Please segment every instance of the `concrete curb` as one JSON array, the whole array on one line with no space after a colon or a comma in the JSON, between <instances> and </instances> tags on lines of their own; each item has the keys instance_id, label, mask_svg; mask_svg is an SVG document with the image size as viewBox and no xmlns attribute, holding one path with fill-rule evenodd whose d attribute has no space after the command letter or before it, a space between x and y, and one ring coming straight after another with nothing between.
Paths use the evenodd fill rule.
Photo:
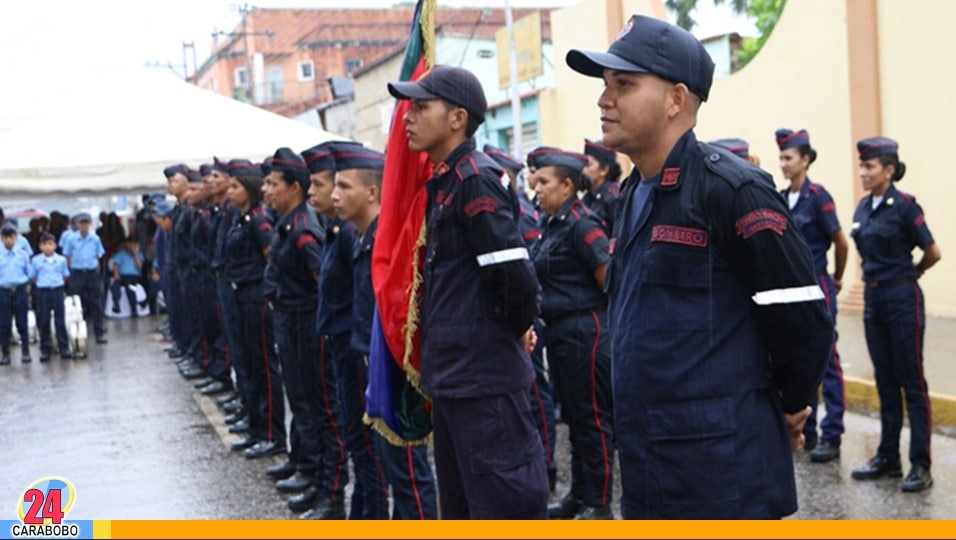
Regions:
<instances>
[{"instance_id":1,"label":"concrete curb","mask_svg":"<svg viewBox=\"0 0 956 540\"><path fill-rule=\"evenodd\" d=\"M855 411L878 416L880 404L879 398L874 381L844 375L845 395L846 403L848 408ZM956 397L937 393L930 391L932 413L933 431L950 436L956 436Z\"/></svg>"}]
</instances>

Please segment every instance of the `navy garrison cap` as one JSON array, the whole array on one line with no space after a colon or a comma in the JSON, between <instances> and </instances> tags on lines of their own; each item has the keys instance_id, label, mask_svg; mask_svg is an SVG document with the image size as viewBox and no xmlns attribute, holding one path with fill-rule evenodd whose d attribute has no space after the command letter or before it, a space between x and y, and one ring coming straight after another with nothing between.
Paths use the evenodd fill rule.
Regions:
<instances>
[{"instance_id":1,"label":"navy garrison cap","mask_svg":"<svg viewBox=\"0 0 956 540\"><path fill-rule=\"evenodd\" d=\"M587 76L602 77L604 69L626 72L650 73L668 81L685 84L690 91L706 102L713 79L714 63L700 41L687 31L659 19L640 15L633 15L606 52L585 51L573 49L566 54L566 63L574 70Z\"/></svg>"},{"instance_id":2,"label":"navy garrison cap","mask_svg":"<svg viewBox=\"0 0 956 540\"><path fill-rule=\"evenodd\" d=\"M340 171L354 169L364 169L381 171L384 169L385 157L384 153L379 152L373 149L358 145L349 143L331 143L329 147L332 153L335 164L336 171Z\"/></svg>"},{"instance_id":3,"label":"navy garrison cap","mask_svg":"<svg viewBox=\"0 0 956 540\"><path fill-rule=\"evenodd\" d=\"M540 168L548 166L561 166L570 168L580 173L587 164L587 157L582 154L562 150L557 148L549 147L539 147L531 152L528 157L529 166Z\"/></svg>"},{"instance_id":4,"label":"navy garrison cap","mask_svg":"<svg viewBox=\"0 0 956 540\"><path fill-rule=\"evenodd\" d=\"M226 174L233 176L241 174L248 174L252 173L261 174L261 169L259 165L245 159L231 159L226 165Z\"/></svg>"},{"instance_id":5,"label":"navy garrison cap","mask_svg":"<svg viewBox=\"0 0 956 540\"><path fill-rule=\"evenodd\" d=\"M213 165L208 163L204 163L200 165L198 171L201 176L207 176L211 173L213 169Z\"/></svg>"},{"instance_id":6,"label":"navy garrison cap","mask_svg":"<svg viewBox=\"0 0 956 540\"><path fill-rule=\"evenodd\" d=\"M885 155L898 155L898 144L895 140L885 137L873 137L860 140L857 145L860 156L860 160L863 161L873 158Z\"/></svg>"},{"instance_id":7,"label":"navy garrison cap","mask_svg":"<svg viewBox=\"0 0 956 540\"><path fill-rule=\"evenodd\" d=\"M188 182L193 183L198 182L202 182L203 178L202 172L192 169L187 169L186 174Z\"/></svg>"},{"instance_id":8,"label":"navy garrison cap","mask_svg":"<svg viewBox=\"0 0 956 540\"><path fill-rule=\"evenodd\" d=\"M281 147L274 153L271 165L271 171L282 171L290 173L294 180L298 182L303 188L303 192L308 189L310 181L310 173L305 161L300 155L289 148L285 147Z\"/></svg>"},{"instance_id":9,"label":"navy garrison cap","mask_svg":"<svg viewBox=\"0 0 956 540\"><path fill-rule=\"evenodd\" d=\"M516 175L524 166L521 162L515 159L500 149L487 143L483 148L484 153L493 159L498 165Z\"/></svg>"},{"instance_id":10,"label":"navy garrison cap","mask_svg":"<svg viewBox=\"0 0 956 540\"><path fill-rule=\"evenodd\" d=\"M330 147L331 142L325 142L302 151L301 154L307 165L310 174L328 171L335 172L335 164Z\"/></svg>"},{"instance_id":11,"label":"navy garrison cap","mask_svg":"<svg viewBox=\"0 0 956 540\"><path fill-rule=\"evenodd\" d=\"M272 164L273 156L267 156L263 161L260 166L264 176L268 176L272 170Z\"/></svg>"},{"instance_id":12,"label":"navy garrison cap","mask_svg":"<svg viewBox=\"0 0 956 540\"><path fill-rule=\"evenodd\" d=\"M188 167L184 164L177 164L164 168L163 173L167 179L172 178L176 174L182 174L186 176L188 171Z\"/></svg>"},{"instance_id":13,"label":"navy garrison cap","mask_svg":"<svg viewBox=\"0 0 956 540\"><path fill-rule=\"evenodd\" d=\"M464 68L441 65L435 65L423 78L417 81L388 83L388 89L390 94L397 99L420 99L424 100L443 99L467 110L470 117L476 119L480 122L484 120L487 107L485 95L480 83L475 75Z\"/></svg>"},{"instance_id":14,"label":"navy garrison cap","mask_svg":"<svg viewBox=\"0 0 956 540\"><path fill-rule=\"evenodd\" d=\"M809 133L804 129L795 132L788 129L778 129L775 133L776 142L780 150L784 150L790 148L802 146L810 146Z\"/></svg>"},{"instance_id":15,"label":"navy garrison cap","mask_svg":"<svg viewBox=\"0 0 956 540\"><path fill-rule=\"evenodd\" d=\"M228 162L222 161L217 157L214 156L214 161L211 167L211 170L215 170L228 175L229 173ZM203 176L205 176L209 173L203 173Z\"/></svg>"},{"instance_id":16,"label":"navy garrison cap","mask_svg":"<svg viewBox=\"0 0 956 540\"><path fill-rule=\"evenodd\" d=\"M722 148L742 158L749 158L749 145L747 141L737 138L725 138L712 141L708 144Z\"/></svg>"},{"instance_id":17,"label":"navy garrison cap","mask_svg":"<svg viewBox=\"0 0 956 540\"><path fill-rule=\"evenodd\" d=\"M584 151L585 155L593 156L601 165L607 165L616 160L616 155L615 151L599 143L585 139Z\"/></svg>"}]
</instances>

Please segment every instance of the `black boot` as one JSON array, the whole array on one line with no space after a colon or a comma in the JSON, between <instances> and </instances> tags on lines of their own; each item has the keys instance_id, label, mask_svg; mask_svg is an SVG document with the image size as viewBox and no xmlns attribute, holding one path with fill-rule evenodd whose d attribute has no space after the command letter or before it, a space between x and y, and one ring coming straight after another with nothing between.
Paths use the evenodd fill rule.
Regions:
<instances>
[{"instance_id":1,"label":"black boot","mask_svg":"<svg viewBox=\"0 0 956 540\"><path fill-rule=\"evenodd\" d=\"M548 505L548 519L569 519L574 518L583 506L582 500L570 492L555 503Z\"/></svg>"}]
</instances>

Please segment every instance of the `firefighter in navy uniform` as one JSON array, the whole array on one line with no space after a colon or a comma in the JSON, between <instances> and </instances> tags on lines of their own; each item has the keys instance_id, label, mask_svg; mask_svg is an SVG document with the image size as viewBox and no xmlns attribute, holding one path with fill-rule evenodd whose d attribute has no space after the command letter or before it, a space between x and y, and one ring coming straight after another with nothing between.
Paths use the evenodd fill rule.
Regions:
<instances>
[{"instance_id":1,"label":"firefighter in navy uniform","mask_svg":"<svg viewBox=\"0 0 956 540\"><path fill-rule=\"evenodd\" d=\"M654 18L634 14L606 53L571 50L565 59L571 68L585 75L604 78L606 85L598 100L602 123L603 144L630 157L636 168L624 185L607 274L613 364L614 426L622 474L622 514L629 519L660 518L684 519L777 518L793 513L797 507L792 451L803 448L803 429L833 341L833 327L816 280L810 252L779 194L771 186L769 175L717 148L697 141L693 131L699 106L708 97L714 65L700 42L684 30Z\"/></svg>"},{"instance_id":2,"label":"firefighter in navy uniform","mask_svg":"<svg viewBox=\"0 0 956 540\"><path fill-rule=\"evenodd\" d=\"M426 238L420 318L422 390L432 398L435 462L443 519L545 518L548 493L548 483L541 440L534 423L527 393L535 376L527 350L533 321L538 311L539 285L517 226L519 211L515 194L500 185L501 170L490 157L479 151L472 137L483 120L487 106L482 88L474 74L457 67L436 66L420 81L388 83L391 96L412 101L412 107L405 116L411 151L426 151L435 168L435 176L427 182Z\"/></svg>"},{"instance_id":3,"label":"firefighter in navy uniform","mask_svg":"<svg viewBox=\"0 0 956 540\"><path fill-rule=\"evenodd\" d=\"M536 152L535 188L542 211L546 214L541 237L531 246L530 251L542 289L541 318L545 321L548 361L561 405L561 414L568 424L571 443L571 489L567 495L548 509L551 519L611 519L611 491L613 484L613 459L612 410L610 372L610 342L607 330L607 304L604 292L605 273L608 261L608 239L601 220L577 198L577 193L587 181L581 174L588 161L585 155L559 151Z\"/></svg>"},{"instance_id":4,"label":"firefighter in navy uniform","mask_svg":"<svg viewBox=\"0 0 956 540\"><path fill-rule=\"evenodd\" d=\"M275 337L288 399L293 412L298 441L295 475L277 483L277 489L286 492L298 491L304 483L305 490L289 499L288 505L291 510L313 519L344 519L344 487L348 481L347 456L341 436L339 404L332 364L319 351L320 345L316 328L316 301L318 293L318 275L325 238L316 216L306 199L310 180L307 165L301 156L288 148L278 148L273 157L270 174L266 181L270 205L281 216L276 223L276 236L269 253L267 280L275 284L273 296Z\"/></svg>"},{"instance_id":5,"label":"firefighter in navy uniform","mask_svg":"<svg viewBox=\"0 0 956 540\"><path fill-rule=\"evenodd\" d=\"M187 169L187 186L180 206L181 210L174 220L173 227L173 261L177 268L177 275L179 286L179 294L176 298L183 307L183 331L186 347L182 350L183 358L178 364L181 374L188 379L203 378L208 384L209 358L204 354L201 309L189 309L189 305L194 307L200 295L199 288L200 282L193 268L194 263L193 230L194 225L199 219L198 215L201 193L202 175L197 171Z\"/></svg>"},{"instance_id":6,"label":"firefighter in navy uniform","mask_svg":"<svg viewBox=\"0 0 956 540\"><path fill-rule=\"evenodd\" d=\"M538 339L535 347L531 354L532 363L535 373L535 378L532 384L530 396L535 424L543 441L550 489L554 491L556 484L556 467L554 461L554 452L556 433L556 422L553 393L544 361L545 342L543 324L536 318L534 329ZM520 207L519 231L528 246L540 237L539 212L535 205L518 192L518 200ZM512 189L517 190L517 175L525 165L494 146L486 144L482 150L504 169Z\"/></svg>"},{"instance_id":7,"label":"firefighter in navy uniform","mask_svg":"<svg viewBox=\"0 0 956 540\"><path fill-rule=\"evenodd\" d=\"M880 399L881 433L877 454L865 466L852 470L852 478L859 479L902 476L899 452L899 439L903 422L901 389L905 395L906 410L910 425L909 457L912 467L900 487L906 492L919 492L932 486L930 441L932 428L930 399L923 369L923 338L925 331L924 296L917 280L941 258L941 252L928 228L923 211L912 196L898 190L894 184L904 178L905 164L899 161L897 141L884 137L873 137L858 141L862 187L871 193L862 199L855 211L851 233L862 260L865 305L864 316L865 334ZM912 251L918 245L924 254L917 264L913 263Z\"/></svg>"},{"instance_id":8,"label":"firefighter in navy uniform","mask_svg":"<svg viewBox=\"0 0 956 540\"><path fill-rule=\"evenodd\" d=\"M581 184L588 189L582 199L585 205L604 222L606 232L610 233L613 229L617 201L620 194L620 182L622 171L615 151L597 142L585 140L584 152L588 160L583 172L589 181L589 185Z\"/></svg>"},{"instance_id":9,"label":"firefighter in navy uniform","mask_svg":"<svg viewBox=\"0 0 956 540\"><path fill-rule=\"evenodd\" d=\"M837 307L837 293L841 290L848 250L848 241L840 226L833 199L823 186L811 181L807 174L809 166L816 160L816 151L811 147L808 133L804 130L794 131L780 128L775 134L780 152L780 165L784 177L790 181L790 185L781 191L788 204L794 221L800 229L812 252L814 268L831 317L836 323ZM823 463L839 457L842 435L844 431L843 416L845 408L844 383L839 354L834 342L822 383L826 414L820 424L821 436L817 433L816 403L804 428L806 439L805 449L811 451L811 461ZM831 277L827 270L827 253L832 244L834 248L835 271Z\"/></svg>"}]
</instances>

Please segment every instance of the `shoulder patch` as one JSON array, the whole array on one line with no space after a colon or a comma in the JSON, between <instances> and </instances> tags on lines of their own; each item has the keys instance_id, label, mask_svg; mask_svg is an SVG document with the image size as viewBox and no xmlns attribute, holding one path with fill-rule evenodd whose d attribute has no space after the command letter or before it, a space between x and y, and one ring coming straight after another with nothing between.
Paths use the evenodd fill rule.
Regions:
<instances>
[{"instance_id":1,"label":"shoulder patch","mask_svg":"<svg viewBox=\"0 0 956 540\"><path fill-rule=\"evenodd\" d=\"M818 185L811 183L807 185L810 192L816 195L819 195L822 191Z\"/></svg>"},{"instance_id":2,"label":"shoulder patch","mask_svg":"<svg viewBox=\"0 0 956 540\"><path fill-rule=\"evenodd\" d=\"M768 209L758 209L750 212L739 219L736 223L736 232L746 240L758 232L764 230L771 230L781 236L787 228L787 220L785 216L776 211Z\"/></svg>"},{"instance_id":3,"label":"shoulder patch","mask_svg":"<svg viewBox=\"0 0 956 540\"><path fill-rule=\"evenodd\" d=\"M832 202L828 202L821 206L820 211L826 213L830 213L835 212L835 204Z\"/></svg>"},{"instance_id":4,"label":"shoulder patch","mask_svg":"<svg viewBox=\"0 0 956 540\"><path fill-rule=\"evenodd\" d=\"M469 218L473 218L482 212L493 213L498 209L498 202L494 198L485 196L474 199L465 205L463 211Z\"/></svg>"},{"instance_id":5,"label":"shoulder patch","mask_svg":"<svg viewBox=\"0 0 956 540\"><path fill-rule=\"evenodd\" d=\"M922 226L925 222L925 218L924 214L920 213L914 220L914 224L917 228L918 227Z\"/></svg>"},{"instance_id":6,"label":"shoulder patch","mask_svg":"<svg viewBox=\"0 0 956 540\"><path fill-rule=\"evenodd\" d=\"M583 238L584 243L589 246L591 245L598 239L606 236L603 230L599 227L588 232Z\"/></svg>"}]
</instances>

